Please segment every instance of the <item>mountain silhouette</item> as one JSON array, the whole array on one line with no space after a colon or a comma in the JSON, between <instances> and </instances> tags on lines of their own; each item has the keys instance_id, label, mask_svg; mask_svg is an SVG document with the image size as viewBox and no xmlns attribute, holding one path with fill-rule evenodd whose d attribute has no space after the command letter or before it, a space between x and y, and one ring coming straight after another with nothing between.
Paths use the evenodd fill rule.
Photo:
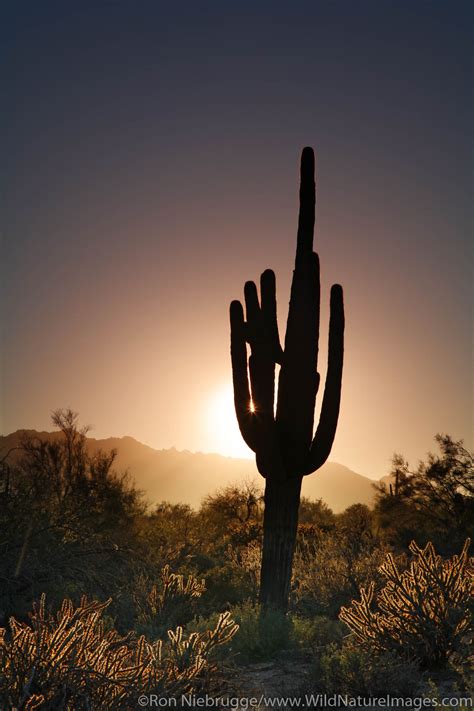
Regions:
<instances>
[{"instance_id":1,"label":"mountain silhouette","mask_svg":"<svg viewBox=\"0 0 474 711\"><path fill-rule=\"evenodd\" d=\"M119 472L128 471L137 488L143 491L147 500L152 504L163 501L186 503L197 508L204 497L225 486L243 481L254 480L260 486L261 480L253 460L230 458L218 454L196 453L171 449L156 450L129 436L119 438L96 439L87 436L87 451L92 454L99 450L108 451L115 448L118 452L113 468ZM372 504L374 499L374 481L338 463L326 462L314 476L303 479L302 494L312 500L321 498L336 513L355 503ZM0 436L0 460L10 449L9 461L14 461L20 452L15 447L19 446L22 436L29 435L43 439L61 437L61 433L39 432L32 430L19 430L6 436Z\"/></svg>"}]
</instances>

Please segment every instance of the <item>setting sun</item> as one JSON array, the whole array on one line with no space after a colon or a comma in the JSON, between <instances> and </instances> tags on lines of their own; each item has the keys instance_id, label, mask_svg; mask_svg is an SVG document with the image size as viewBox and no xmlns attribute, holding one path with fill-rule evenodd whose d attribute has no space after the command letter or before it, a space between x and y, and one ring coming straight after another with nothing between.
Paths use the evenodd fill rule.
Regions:
<instances>
[{"instance_id":1,"label":"setting sun","mask_svg":"<svg viewBox=\"0 0 474 711\"><path fill-rule=\"evenodd\" d=\"M212 442L212 449L217 452L226 456L249 458L253 458L253 453L245 444L240 433L234 409L232 384L223 384L212 393L209 399L207 410L207 427L209 434L209 441Z\"/></svg>"}]
</instances>

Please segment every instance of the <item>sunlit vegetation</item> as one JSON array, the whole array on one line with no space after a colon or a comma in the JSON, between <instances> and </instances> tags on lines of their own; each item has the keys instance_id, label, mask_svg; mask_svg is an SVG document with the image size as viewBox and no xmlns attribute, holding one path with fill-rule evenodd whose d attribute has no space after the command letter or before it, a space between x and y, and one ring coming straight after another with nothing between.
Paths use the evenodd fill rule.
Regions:
<instances>
[{"instance_id":1,"label":"sunlit vegetation","mask_svg":"<svg viewBox=\"0 0 474 711\"><path fill-rule=\"evenodd\" d=\"M132 592L136 616L136 628L139 630L143 629L154 638L160 637L165 634L168 627L178 623L182 623L193 617L194 603L205 591L205 585L204 580L199 581L191 575L185 580L184 576L171 573L168 564L162 570L158 581L154 582L142 574L133 581Z\"/></svg>"},{"instance_id":2,"label":"sunlit vegetation","mask_svg":"<svg viewBox=\"0 0 474 711\"><path fill-rule=\"evenodd\" d=\"M353 602L350 608L342 608L339 616L349 627L359 643L376 653L391 651L413 658L426 668L435 668L446 664L449 656L467 646L470 623L469 605L473 590L474 560L468 558L469 539L467 540L460 555L455 555L452 559L444 560L436 554L431 542L422 550L413 542L410 547L415 558L404 571L400 571L392 554L388 555L380 570L385 583L375 598L375 587L373 581L366 590L361 589L361 600Z\"/></svg>"},{"instance_id":3,"label":"sunlit vegetation","mask_svg":"<svg viewBox=\"0 0 474 711\"><path fill-rule=\"evenodd\" d=\"M83 598L76 608L70 600L64 600L56 616L47 613L44 594L39 604L35 607L29 623L22 623L10 618L9 632L3 631L0 640L0 697L9 707L65 709L72 711L95 708L100 709L134 708L139 694L154 693L170 696L199 691L206 687L209 672L212 668L211 658L214 648L230 641L238 628L227 613L220 615L214 628L201 633L184 634L182 627L168 633L167 641L158 640L150 642L143 636L130 635L122 636L104 623L103 614L110 601L100 603Z\"/></svg>"},{"instance_id":4,"label":"sunlit vegetation","mask_svg":"<svg viewBox=\"0 0 474 711\"><path fill-rule=\"evenodd\" d=\"M210 492L198 509L166 502L148 508L130 476L114 471L114 451L88 455L85 430L79 428L76 414L60 410L53 416L58 435L44 440L26 436L18 452L4 453L0 472L0 624L1 632L0 699L1 708L76 709L136 708L139 693L181 694L184 688L197 693L221 688L228 668L285 658L306 661L309 687L340 693L420 693L419 685L440 671L463 690L472 634L472 570L467 541L472 529L473 458L461 444L445 436L437 438L441 450L412 472L400 456L395 459L390 486L380 487L374 510L358 503L337 516L321 501L302 499L288 613L260 609L258 602L264 509L261 489L249 482Z\"/></svg>"}]
</instances>

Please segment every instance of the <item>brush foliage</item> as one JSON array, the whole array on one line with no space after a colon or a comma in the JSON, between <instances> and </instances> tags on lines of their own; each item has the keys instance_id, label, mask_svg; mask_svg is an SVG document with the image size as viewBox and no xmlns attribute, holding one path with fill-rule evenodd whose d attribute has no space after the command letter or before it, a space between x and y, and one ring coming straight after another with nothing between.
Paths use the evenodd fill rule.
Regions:
<instances>
[{"instance_id":1,"label":"brush foliage","mask_svg":"<svg viewBox=\"0 0 474 711\"><path fill-rule=\"evenodd\" d=\"M361 590L361 600L353 602L350 607L342 607L340 617L349 627L358 643L377 652L393 651L416 660L422 668L434 669L445 666L453 653L461 651L472 630L473 560L468 557L469 539L465 543L461 553L445 561L437 554L431 542L422 550L415 542L411 542L410 549L414 557L406 570L401 572L395 562L393 555L389 553L380 571L387 583L376 595L374 583Z\"/></svg>"}]
</instances>

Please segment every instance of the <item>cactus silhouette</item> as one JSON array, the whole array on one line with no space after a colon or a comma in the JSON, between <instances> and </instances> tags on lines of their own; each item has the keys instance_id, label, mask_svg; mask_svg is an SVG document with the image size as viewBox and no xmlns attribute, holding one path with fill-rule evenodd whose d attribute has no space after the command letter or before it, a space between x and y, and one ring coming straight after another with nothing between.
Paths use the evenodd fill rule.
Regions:
<instances>
[{"instance_id":1,"label":"cactus silhouette","mask_svg":"<svg viewBox=\"0 0 474 711\"><path fill-rule=\"evenodd\" d=\"M329 455L334 438L339 414L343 359L344 311L342 287L336 284L331 288L328 354L328 365L319 423L314 436L314 413L320 377L317 371L320 299L319 257L313 250L315 208L314 155L312 148L303 149L301 160L300 204L295 265L293 276L284 348L280 344L277 320L275 276L273 270L265 270L260 279L260 301L255 283L249 281L244 286L245 314L240 301L233 301L230 306L231 348L235 409L241 433L246 443L255 453L258 470L266 480L265 493L264 536L260 591L260 603L285 610L287 605L297 528L302 477L313 472L323 465ZM274 404L276 363L280 365L276 411ZM247 363L247 342L250 346L250 356Z\"/></svg>"}]
</instances>

